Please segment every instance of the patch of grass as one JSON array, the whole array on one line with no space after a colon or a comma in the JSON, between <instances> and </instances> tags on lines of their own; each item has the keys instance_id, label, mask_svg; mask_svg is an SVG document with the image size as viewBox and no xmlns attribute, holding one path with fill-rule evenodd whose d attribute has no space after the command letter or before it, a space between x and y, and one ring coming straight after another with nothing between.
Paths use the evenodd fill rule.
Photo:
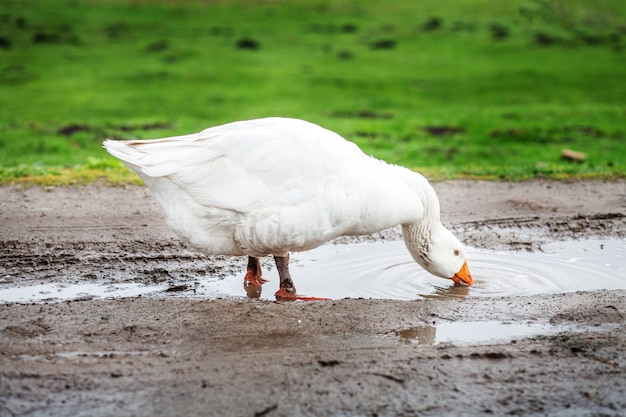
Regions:
<instances>
[{"instance_id":1,"label":"patch of grass","mask_svg":"<svg viewBox=\"0 0 626 417\"><path fill-rule=\"evenodd\" d=\"M104 138L132 139L161 137L189 133L229 121L277 115L302 118L337 131L375 157L420 170L435 179L471 177L500 179L601 177L626 177L626 85L623 81L626 51L626 2L534 0L507 2L495 0L464 0L375 2L354 0L263 2L251 0L208 1L38 0L11 0L0 3L0 166L0 183L20 182L67 183L136 181L132 173L120 166L105 166L112 158L100 147ZM586 161L578 163L560 159L564 147L586 153Z\"/></svg>"},{"instance_id":2,"label":"patch of grass","mask_svg":"<svg viewBox=\"0 0 626 417\"><path fill-rule=\"evenodd\" d=\"M63 167L47 167L41 164L21 165L5 168L0 167L0 185L15 184L50 186L84 185L96 182L112 185L129 184L143 184L137 175L121 162L110 158L101 159L89 157L86 164Z\"/></svg>"}]
</instances>

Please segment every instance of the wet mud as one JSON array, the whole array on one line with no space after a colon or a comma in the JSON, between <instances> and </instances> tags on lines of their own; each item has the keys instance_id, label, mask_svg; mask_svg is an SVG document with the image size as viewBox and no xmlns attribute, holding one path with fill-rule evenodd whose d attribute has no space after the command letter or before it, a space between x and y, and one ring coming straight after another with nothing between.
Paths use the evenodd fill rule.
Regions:
<instances>
[{"instance_id":1,"label":"wet mud","mask_svg":"<svg viewBox=\"0 0 626 417\"><path fill-rule=\"evenodd\" d=\"M356 298L307 303L279 303L245 298L242 286L240 296L199 297L198 288L244 272L246 259L203 256L181 245L164 224L162 214L145 188L91 186L78 188L0 188L0 289L56 283L69 287L77 284L158 286L159 294L102 298L87 295L56 302L53 293L46 303L0 303L0 416L221 415L253 416L330 415L596 415L619 416L626 407L626 323L626 289L590 290L501 297L438 297L403 301ZM558 241L618 242L626 237L626 181L557 183L537 180L519 183L457 181L434 184L441 199L443 221L472 248L509 254L543 254ZM397 228L368 237L339 239L334 245L399 240ZM297 284L299 268L297 262L292 271ZM263 267L271 272L270 260L263 260Z\"/></svg>"}]
</instances>

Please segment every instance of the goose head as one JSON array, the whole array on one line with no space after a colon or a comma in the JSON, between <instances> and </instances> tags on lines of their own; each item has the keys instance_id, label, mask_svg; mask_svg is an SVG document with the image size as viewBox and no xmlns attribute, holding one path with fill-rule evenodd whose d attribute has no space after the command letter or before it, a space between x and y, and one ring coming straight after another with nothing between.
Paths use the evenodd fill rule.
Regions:
<instances>
[{"instance_id":1,"label":"goose head","mask_svg":"<svg viewBox=\"0 0 626 417\"><path fill-rule=\"evenodd\" d=\"M418 227L411 227L403 228L403 234L406 245L414 260L427 271L436 276L452 280L457 284L473 285L474 281L470 273L467 263L465 249L459 240L448 230L440 224L428 231L425 231Z\"/></svg>"}]
</instances>

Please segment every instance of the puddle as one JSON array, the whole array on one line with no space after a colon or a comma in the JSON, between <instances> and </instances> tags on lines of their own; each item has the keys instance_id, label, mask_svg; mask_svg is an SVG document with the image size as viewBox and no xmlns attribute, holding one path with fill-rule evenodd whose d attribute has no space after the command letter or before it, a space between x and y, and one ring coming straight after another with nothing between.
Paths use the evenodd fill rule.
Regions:
<instances>
[{"instance_id":1,"label":"puddle","mask_svg":"<svg viewBox=\"0 0 626 417\"><path fill-rule=\"evenodd\" d=\"M415 263L401 241L380 242L340 245L326 245L307 252L292 254L291 271L300 294L338 299L347 298L363 298L408 300L424 298L485 297L508 297L605 289L626 289L626 242L614 239L557 242L543 245L542 252L491 251L468 248L469 267L476 282L474 286L454 286L452 281L431 276ZM79 298L96 298L129 297L148 294L209 298L245 296L242 272L220 279L215 277L201 278L198 285L181 286L181 291L166 293L167 286L148 286L136 283L100 285L94 283L76 284L52 284L0 289L0 303L21 302L61 301ZM262 299L273 300L273 294L278 288L278 276L275 268L264 271L264 277L271 281L263 286Z\"/></svg>"},{"instance_id":2,"label":"puddle","mask_svg":"<svg viewBox=\"0 0 626 417\"><path fill-rule=\"evenodd\" d=\"M434 345L450 343L471 345L510 342L521 339L540 336L550 336L565 332L602 332L609 333L615 329L614 324L609 323L601 326L587 327L567 325L555 325L538 322L512 322L488 321L479 321L475 322L444 322L432 326L426 325L394 331L395 336L402 342L423 345Z\"/></svg>"},{"instance_id":3,"label":"puddle","mask_svg":"<svg viewBox=\"0 0 626 417\"><path fill-rule=\"evenodd\" d=\"M101 285L93 283L86 283L84 284L45 284L23 287L9 288L0 290L0 302L7 303L21 303L51 301L62 301L89 298L99 298L132 297L158 291L164 290L164 287L146 286L139 284L129 283L110 285Z\"/></svg>"},{"instance_id":4,"label":"puddle","mask_svg":"<svg viewBox=\"0 0 626 417\"><path fill-rule=\"evenodd\" d=\"M508 297L596 290L603 289L626 289L626 243L617 239L607 240L565 241L542 245L542 252L491 251L468 248L468 261L471 272L476 282L473 286L454 286L452 281L435 277L426 272L414 262L401 241L352 244L348 245L326 245L307 252L293 254L291 271L299 293L310 296L329 297L335 299L348 298L363 298L409 300L424 298L491 297ZM229 296L242 296L242 275L211 283L211 290ZM278 278L276 270L264 272L264 277L272 281L264 285L262 298L271 299L278 286Z\"/></svg>"},{"instance_id":5,"label":"puddle","mask_svg":"<svg viewBox=\"0 0 626 417\"><path fill-rule=\"evenodd\" d=\"M564 330L566 328L539 323L504 323L496 321L484 321L480 322L457 322L441 323L434 326L419 326L397 331L394 334L403 342L427 345L434 345L453 342L467 344L473 344L511 341L516 339L544 335L552 335Z\"/></svg>"}]
</instances>

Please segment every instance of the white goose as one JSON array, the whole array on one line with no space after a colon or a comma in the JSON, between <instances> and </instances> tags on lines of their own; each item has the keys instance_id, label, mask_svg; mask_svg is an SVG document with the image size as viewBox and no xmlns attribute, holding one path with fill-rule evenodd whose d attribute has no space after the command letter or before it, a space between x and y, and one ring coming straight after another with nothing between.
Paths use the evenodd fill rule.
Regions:
<instances>
[{"instance_id":1,"label":"white goose","mask_svg":"<svg viewBox=\"0 0 626 417\"><path fill-rule=\"evenodd\" d=\"M423 176L406 168L388 164L365 154L355 145L333 132L306 121L286 118L266 118L235 122L207 129L195 134L152 140L116 141L107 139L103 145L109 153L123 161L141 177L165 212L168 226L184 241L210 255L248 255L248 265L244 283L249 295L260 294L260 285L264 282L258 257L273 254L280 278L280 288L274 295L280 300L313 299L298 295L288 270L289 252L312 249L339 236L369 234L400 224L406 246L417 263L434 275L470 285L474 283L469 271L463 246L441 223L439 202L434 190Z\"/></svg>"}]
</instances>

